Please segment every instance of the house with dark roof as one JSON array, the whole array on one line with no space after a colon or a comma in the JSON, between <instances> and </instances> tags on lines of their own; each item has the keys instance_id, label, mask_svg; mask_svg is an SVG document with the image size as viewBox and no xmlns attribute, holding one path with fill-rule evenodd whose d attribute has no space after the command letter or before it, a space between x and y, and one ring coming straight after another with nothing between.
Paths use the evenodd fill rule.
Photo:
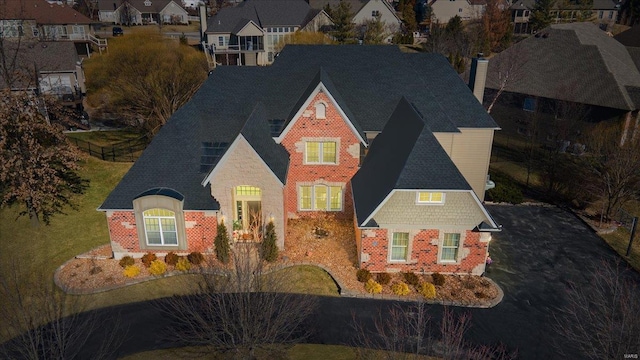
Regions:
<instances>
[{"instance_id":1,"label":"house with dark roof","mask_svg":"<svg viewBox=\"0 0 640 360\"><path fill-rule=\"evenodd\" d=\"M215 63L221 65L245 65L250 66L271 64L279 49L278 44L287 36L299 31L309 31L316 32L326 26L333 24L328 15L321 9L312 9L305 0L247 0L234 7L221 8L214 16L205 20L203 9L201 9L201 24L206 24L202 31L205 50Z\"/></svg>"},{"instance_id":2,"label":"house with dark roof","mask_svg":"<svg viewBox=\"0 0 640 360\"><path fill-rule=\"evenodd\" d=\"M98 17L101 22L107 22L117 24L132 25L155 24L188 24L188 13L182 6L181 1L167 0L97 0L98 4Z\"/></svg>"},{"instance_id":3,"label":"house with dark roof","mask_svg":"<svg viewBox=\"0 0 640 360\"><path fill-rule=\"evenodd\" d=\"M225 221L233 241L250 240L260 218L274 223L280 250L302 239L285 237L291 219L326 217L353 220L359 266L375 272L400 271L483 274L491 232L500 229L483 205L493 135L498 126L441 54L403 53L395 46L287 46L270 67L217 67L191 100L175 113L99 208L106 214L114 257L141 256L146 252L213 252L218 223Z\"/></svg>"},{"instance_id":4,"label":"house with dark roof","mask_svg":"<svg viewBox=\"0 0 640 360\"><path fill-rule=\"evenodd\" d=\"M107 48L107 40L95 38L93 26L95 22L75 10L70 6L60 3L50 3L45 0L22 0L18 1L6 1L0 4L1 36L4 40L15 41L67 41L76 45L77 54L90 56L92 44L100 50Z\"/></svg>"},{"instance_id":5,"label":"house with dark roof","mask_svg":"<svg viewBox=\"0 0 640 360\"><path fill-rule=\"evenodd\" d=\"M549 145L567 140L574 141L584 126L603 121L622 121L627 128L640 122L640 73L629 50L593 23L571 23L553 25L528 38L517 43L492 58L489 64L486 84L487 90L486 102L491 102L498 90L503 90L491 113L506 133L536 136L543 142L548 141ZM537 129L531 130L535 119Z\"/></svg>"},{"instance_id":6,"label":"house with dark roof","mask_svg":"<svg viewBox=\"0 0 640 360\"><path fill-rule=\"evenodd\" d=\"M616 23L620 9L621 2L614 0L593 0L591 5L578 5L569 1L558 1L554 3L553 8L550 12L551 22L552 24L579 22L592 22L597 24L604 30L611 30L613 25ZM534 0L516 0L510 7L515 34L530 34L534 30L530 27L529 23L536 1Z\"/></svg>"}]
</instances>

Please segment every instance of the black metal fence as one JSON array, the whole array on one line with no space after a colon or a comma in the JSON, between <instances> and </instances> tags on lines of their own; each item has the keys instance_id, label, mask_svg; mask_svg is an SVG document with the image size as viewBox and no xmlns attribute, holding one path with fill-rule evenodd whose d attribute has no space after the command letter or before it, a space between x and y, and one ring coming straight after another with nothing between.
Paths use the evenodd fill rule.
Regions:
<instances>
[{"instance_id":1,"label":"black metal fence","mask_svg":"<svg viewBox=\"0 0 640 360\"><path fill-rule=\"evenodd\" d=\"M124 141L106 146L102 146L86 141L74 138L68 138L74 144L82 151L87 153L92 156L106 161L121 162L128 162L135 161L140 155L142 150L146 148L149 143L149 136L146 135L139 138Z\"/></svg>"}]
</instances>

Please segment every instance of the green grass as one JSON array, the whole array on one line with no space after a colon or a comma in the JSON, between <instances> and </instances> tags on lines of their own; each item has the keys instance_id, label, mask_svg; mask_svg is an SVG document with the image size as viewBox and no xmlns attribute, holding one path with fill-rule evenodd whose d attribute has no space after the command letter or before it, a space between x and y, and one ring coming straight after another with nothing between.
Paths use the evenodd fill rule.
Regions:
<instances>
[{"instance_id":1,"label":"green grass","mask_svg":"<svg viewBox=\"0 0 640 360\"><path fill-rule=\"evenodd\" d=\"M128 140L134 140L139 138L143 135L134 130L114 130L112 131L102 131L80 132L71 132L66 134L69 138L76 139L92 143L101 146L108 146Z\"/></svg>"},{"instance_id":2,"label":"green grass","mask_svg":"<svg viewBox=\"0 0 640 360\"><path fill-rule=\"evenodd\" d=\"M335 296L339 295L337 286L331 277L322 269L318 267L305 265L303 266L297 266L286 268L277 272L275 275L282 278L286 278L291 284L290 292L313 294L318 295Z\"/></svg>"}]
</instances>

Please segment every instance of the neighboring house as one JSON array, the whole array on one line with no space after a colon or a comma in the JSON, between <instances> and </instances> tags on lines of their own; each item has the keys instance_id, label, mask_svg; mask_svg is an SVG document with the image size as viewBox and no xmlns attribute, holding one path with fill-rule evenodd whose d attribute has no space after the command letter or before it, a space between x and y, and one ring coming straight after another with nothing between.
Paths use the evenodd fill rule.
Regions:
<instances>
[{"instance_id":1,"label":"neighboring house","mask_svg":"<svg viewBox=\"0 0 640 360\"><path fill-rule=\"evenodd\" d=\"M480 19L486 6L486 0L434 0L429 3L432 10L432 14L433 20L441 24L446 24L453 17L458 16L464 21Z\"/></svg>"},{"instance_id":2,"label":"neighboring house","mask_svg":"<svg viewBox=\"0 0 640 360\"><path fill-rule=\"evenodd\" d=\"M551 145L571 141L579 141L579 133L590 124L602 121L623 121L627 129L640 123L640 73L628 49L592 23L555 24L537 34L521 41L493 57L489 65L485 103L491 102L497 90L503 87L505 92L500 96L492 114L505 133L535 136Z\"/></svg>"},{"instance_id":3,"label":"neighboring house","mask_svg":"<svg viewBox=\"0 0 640 360\"><path fill-rule=\"evenodd\" d=\"M5 1L0 6L0 26L2 31L1 35L3 39L11 40L18 39L29 41L33 40L50 41L69 41L75 43L78 54L90 56L90 45L95 45L101 50L107 47L106 40L97 39L94 35L94 30L92 26L95 22L75 10L70 6L64 4L50 3L44 0L23 0L19 1Z\"/></svg>"},{"instance_id":4,"label":"neighboring house","mask_svg":"<svg viewBox=\"0 0 640 360\"><path fill-rule=\"evenodd\" d=\"M72 106L81 109L83 96L86 92L84 73L73 43L67 42L50 42L27 41L19 43L6 42L3 49L5 55L12 58L15 54L15 62L12 66L10 77L0 76L2 87L10 87L12 91L32 91L37 93L54 95L60 99L65 106Z\"/></svg>"},{"instance_id":5,"label":"neighboring house","mask_svg":"<svg viewBox=\"0 0 640 360\"><path fill-rule=\"evenodd\" d=\"M279 43L287 36L299 31L319 31L322 27L333 24L324 10L314 10L303 0L248 0L234 7L223 8L212 17L205 21L201 20L201 24L206 23L206 28L202 29L205 49L218 65L245 65L250 66L271 64L279 50ZM205 18L201 11L201 19Z\"/></svg>"},{"instance_id":6,"label":"neighboring house","mask_svg":"<svg viewBox=\"0 0 640 360\"><path fill-rule=\"evenodd\" d=\"M408 54L389 46L290 46L285 48L270 68L218 67L188 103L176 112L100 207L106 213L114 257L139 256L146 252L213 252L218 222L225 221L234 240L240 240L239 233L251 233L255 218L274 222L280 250L302 239L286 237L289 219L327 217L354 220L359 266L375 272L400 271L483 274L491 232L501 230L483 206L493 134L498 127L442 55L422 53Z\"/></svg>"},{"instance_id":7,"label":"neighboring house","mask_svg":"<svg viewBox=\"0 0 640 360\"><path fill-rule=\"evenodd\" d=\"M352 22L357 25L361 25L366 21L375 19L376 17L380 17L381 22L385 23L386 31L389 35L386 40L390 42L394 34L399 31L402 22L391 5L385 0L342 0L347 2L350 6L353 17ZM336 8L340 2L339 0L308 0L311 7L318 10L323 9L328 5L332 8Z\"/></svg>"},{"instance_id":8,"label":"neighboring house","mask_svg":"<svg viewBox=\"0 0 640 360\"><path fill-rule=\"evenodd\" d=\"M180 1L168 0L98 0L98 17L101 22L108 22L116 24L132 25L155 24L188 24L188 13L182 6Z\"/></svg>"},{"instance_id":9,"label":"neighboring house","mask_svg":"<svg viewBox=\"0 0 640 360\"><path fill-rule=\"evenodd\" d=\"M550 13L553 24L561 23L582 22L588 21L596 23L604 30L610 30L617 20L620 7L620 2L613 0L593 0L592 6L581 6L573 5L568 1L559 1L555 3L554 8ZM510 8L514 25L514 33L519 34L529 34L533 31L528 23L535 5L535 0L517 0Z\"/></svg>"}]
</instances>

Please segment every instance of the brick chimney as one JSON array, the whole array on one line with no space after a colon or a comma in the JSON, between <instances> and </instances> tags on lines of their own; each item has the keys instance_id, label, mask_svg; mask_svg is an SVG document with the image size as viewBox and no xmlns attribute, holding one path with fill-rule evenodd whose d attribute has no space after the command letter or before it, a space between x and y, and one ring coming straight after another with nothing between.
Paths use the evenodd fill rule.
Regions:
<instances>
[{"instance_id":1,"label":"brick chimney","mask_svg":"<svg viewBox=\"0 0 640 360\"><path fill-rule=\"evenodd\" d=\"M488 60L484 58L482 53L479 53L476 57L472 59L472 63L470 73L468 86L472 91L474 95L482 105L484 95L486 79L487 75L488 67Z\"/></svg>"}]
</instances>

